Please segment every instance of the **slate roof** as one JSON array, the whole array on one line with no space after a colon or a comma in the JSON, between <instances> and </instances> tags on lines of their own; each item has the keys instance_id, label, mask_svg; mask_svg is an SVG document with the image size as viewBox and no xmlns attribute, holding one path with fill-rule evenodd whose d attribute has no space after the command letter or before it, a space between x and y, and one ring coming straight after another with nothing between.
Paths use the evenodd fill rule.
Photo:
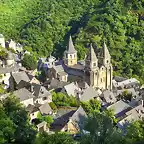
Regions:
<instances>
[{"instance_id":1,"label":"slate roof","mask_svg":"<svg viewBox=\"0 0 144 144\"><path fill-rule=\"evenodd\" d=\"M64 86L69 84L69 82L64 82L57 79L52 79L50 83L50 88L55 88L53 89L59 88L63 88Z\"/></svg>"},{"instance_id":2,"label":"slate roof","mask_svg":"<svg viewBox=\"0 0 144 144\"><path fill-rule=\"evenodd\" d=\"M51 93L48 91L47 91L45 87L38 84L32 83L31 87L32 89L33 95L40 98L41 97L46 97L51 96Z\"/></svg>"},{"instance_id":3,"label":"slate roof","mask_svg":"<svg viewBox=\"0 0 144 144\"><path fill-rule=\"evenodd\" d=\"M97 91L94 91L96 90L92 87L88 87L90 88L85 89L83 93L80 97L80 101L88 101L93 98L98 97L98 95L99 95Z\"/></svg>"},{"instance_id":4,"label":"slate roof","mask_svg":"<svg viewBox=\"0 0 144 144\"><path fill-rule=\"evenodd\" d=\"M103 91L102 95L104 99L107 103L113 103L117 101L112 91L108 90L104 90L106 91Z\"/></svg>"},{"instance_id":5,"label":"slate roof","mask_svg":"<svg viewBox=\"0 0 144 144\"><path fill-rule=\"evenodd\" d=\"M53 125L52 123L52 128L55 129L60 130L67 124L69 120L71 120L73 124L74 124L77 129L82 129L84 125L85 120L87 116L85 112L81 106L76 110L72 110L59 117L58 117L55 119Z\"/></svg>"},{"instance_id":6,"label":"slate roof","mask_svg":"<svg viewBox=\"0 0 144 144\"><path fill-rule=\"evenodd\" d=\"M58 72L58 75L63 76L69 75L67 73L63 71L64 72Z\"/></svg>"},{"instance_id":7,"label":"slate roof","mask_svg":"<svg viewBox=\"0 0 144 144\"><path fill-rule=\"evenodd\" d=\"M17 65L16 65L9 67L5 67L5 68L0 66L0 74L4 74L8 73L15 72L19 71L19 66Z\"/></svg>"},{"instance_id":8,"label":"slate roof","mask_svg":"<svg viewBox=\"0 0 144 144\"><path fill-rule=\"evenodd\" d=\"M29 104L26 108L26 111L30 113L30 114L35 112L39 111L39 108L34 105Z\"/></svg>"},{"instance_id":9,"label":"slate roof","mask_svg":"<svg viewBox=\"0 0 144 144\"><path fill-rule=\"evenodd\" d=\"M130 105L122 100L119 101L113 104L106 108L109 109L113 109L114 111L115 116L116 115L125 110L131 107L130 106Z\"/></svg>"},{"instance_id":10,"label":"slate roof","mask_svg":"<svg viewBox=\"0 0 144 144\"><path fill-rule=\"evenodd\" d=\"M42 115L48 115L51 111L52 113L52 110L48 103L46 101L46 103L40 106L39 109Z\"/></svg>"},{"instance_id":11,"label":"slate roof","mask_svg":"<svg viewBox=\"0 0 144 144\"><path fill-rule=\"evenodd\" d=\"M57 65L52 68L58 73L59 72L63 72L64 70L63 66L61 65Z\"/></svg>"},{"instance_id":12,"label":"slate roof","mask_svg":"<svg viewBox=\"0 0 144 144\"><path fill-rule=\"evenodd\" d=\"M33 98L35 97L25 88L23 88L18 90L17 90L12 93L16 96L16 97L20 99L20 101L22 101Z\"/></svg>"},{"instance_id":13,"label":"slate roof","mask_svg":"<svg viewBox=\"0 0 144 144\"><path fill-rule=\"evenodd\" d=\"M74 47L73 42L71 37L70 35L69 41L68 50L66 52L70 54L75 53L77 52Z\"/></svg>"},{"instance_id":14,"label":"slate roof","mask_svg":"<svg viewBox=\"0 0 144 144\"><path fill-rule=\"evenodd\" d=\"M30 80L28 76L25 71L20 71L22 72L18 72L12 73L12 75L16 83L19 84L20 82L20 81L24 80L22 81L29 82Z\"/></svg>"},{"instance_id":15,"label":"slate roof","mask_svg":"<svg viewBox=\"0 0 144 144\"><path fill-rule=\"evenodd\" d=\"M72 96L76 96L77 95L76 92L80 90L79 89L77 85L73 82L65 86L64 87L64 88L69 96L72 95Z\"/></svg>"},{"instance_id":16,"label":"slate roof","mask_svg":"<svg viewBox=\"0 0 144 144\"><path fill-rule=\"evenodd\" d=\"M142 105L138 105L138 106L134 108L127 112L126 113L127 116L125 118L118 122L118 126L120 126L120 127L125 125L126 124L130 123L130 122L138 120L142 118L143 116L144 118L144 107Z\"/></svg>"},{"instance_id":17,"label":"slate roof","mask_svg":"<svg viewBox=\"0 0 144 144\"><path fill-rule=\"evenodd\" d=\"M83 108L80 106L77 110L72 116L70 119L71 119L73 123L78 129L82 129L84 125L86 117L87 117L87 115Z\"/></svg>"},{"instance_id":18,"label":"slate roof","mask_svg":"<svg viewBox=\"0 0 144 144\"><path fill-rule=\"evenodd\" d=\"M77 83L78 87L82 89L86 89L90 87L89 86L85 81L78 81Z\"/></svg>"}]
</instances>

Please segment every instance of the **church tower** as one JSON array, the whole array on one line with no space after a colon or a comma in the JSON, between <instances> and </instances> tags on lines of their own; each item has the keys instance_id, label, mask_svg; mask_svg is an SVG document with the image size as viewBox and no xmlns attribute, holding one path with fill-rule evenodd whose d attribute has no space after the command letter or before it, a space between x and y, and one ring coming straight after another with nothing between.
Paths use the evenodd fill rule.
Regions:
<instances>
[{"instance_id":1,"label":"church tower","mask_svg":"<svg viewBox=\"0 0 144 144\"><path fill-rule=\"evenodd\" d=\"M102 59L102 64L105 68L106 74L105 89L110 89L111 91L112 87L112 80L113 74L112 76L113 70L111 62L111 57L108 49L106 44L104 43L106 42L104 42L101 55Z\"/></svg>"},{"instance_id":2,"label":"church tower","mask_svg":"<svg viewBox=\"0 0 144 144\"><path fill-rule=\"evenodd\" d=\"M98 87L98 60L96 55L92 46L92 43L91 45L85 60L85 68L84 72L85 74L84 78L85 76L85 81L91 86Z\"/></svg>"},{"instance_id":3,"label":"church tower","mask_svg":"<svg viewBox=\"0 0 144 144\"><path fill-rule=\"evenodd\" d=\"M73 65L77 64L77 52L74 47L71 36L70 35L69 41L68 48L64 53L64 61L65 65L69 66L73 66Z\"/></svg>"}]
</instances>

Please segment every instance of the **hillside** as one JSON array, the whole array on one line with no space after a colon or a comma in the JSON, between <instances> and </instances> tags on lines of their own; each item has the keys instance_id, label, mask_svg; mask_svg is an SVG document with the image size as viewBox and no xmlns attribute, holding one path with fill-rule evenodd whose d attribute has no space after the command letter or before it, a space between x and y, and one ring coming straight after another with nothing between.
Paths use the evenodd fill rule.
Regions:
<instances>
[{"instance_id":1,"label":"hillside","mask_svg":"<svg viewBox=\"0 0 144 144\"><path fill-rule=\"evenodd\" d=\"M40 55L49 55L54 49L54 55L61 57L66 45L69 34L72 34L76 48L78 51L78 55L80 59L84 58L85 53L87 50L86 48L91 41L96 46L100 48L104 40L105 40L110 50L112 57L115 72L114 74L126 76L131 77L137 77L142 81L144 78L144 37L144 22L141 18L143 11L141 13L141 10L144 6L143 0L136 0L131 2L131 0L83 0L75 1L77 0L54 0L37 0L33 1L29 0L0 0L0 32L4 34L8 38L13 38L22 43L30 47Z\"/></svg>"}]
</instances>

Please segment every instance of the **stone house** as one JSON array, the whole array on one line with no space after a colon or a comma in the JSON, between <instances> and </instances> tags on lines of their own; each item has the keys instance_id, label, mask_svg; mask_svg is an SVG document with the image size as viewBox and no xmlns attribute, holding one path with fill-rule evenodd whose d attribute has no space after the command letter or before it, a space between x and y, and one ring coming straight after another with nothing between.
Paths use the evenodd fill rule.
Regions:
<instances>
[{"instance_id":1,"label":"stone house","mask_svg":"<svg viewBox=\"0 0 144 144\"><path fill-rule=\"evenodd\" d=\"M11 86L11 90L24 88L25 87L29 87L30 86L30 82L29 84L30 80L28 76L25 71L20 71L22 72L18 72L12 73L12 80L14 87L13 89Z\"/></svg>"},{"instance_id":2,"label":"stone house","mask_svg":"<svg viewBox=\"0 0 144 144\"><path fill-rule=\"evenodd\" d=\"M43 131L48 132L49 132L49 128L47 127L47 123L44 121L40 123L36 126L39 133L40 132L45 132Z\"/></svg>"},{"instance_id":3,"label":"stone house","mask_svg":"<svg viewBox=\"0 0 144 144\"><path fill-rule=\"evenodd\" d=\"M20 101L20 103L22 103L26 108L29 104L34 105L34 100L33 102L34 97L35 96L31 94L26 88L22 88L22 89L17 90L13 92L13 95L17 97Z\"/></svg>"},{"instance_id":4,"label":"stone house","mask_svg":"<svg viewBox=\"0 0 144 144\"><path fill-rule=\"evenodd\" d=\"M67 82L68 76L68 75L64 70L63 66L61 65L55 65L57 66L53 66L50 70L49 68L49 74L50 72L49 76L53 76L52 77L57 79L61 81Z\"/></svg>"},{"instance_id":5,"label":"stone house","mask_svg":"<svg viewBox=\"0 0 144 144\"><path fill-rule=\"evenodd\" d=\"M72 110L69 112L55 119L53 124L51 125L53 126L51 126L54 131L69 132L74 134L80 132L78 131L82 131L84 128L84 126L85 120L87 116L85 112L81 106L76 110Z\"/></svg>"},{"instance_id":6,"label":"stone house","mask_svg":"<svg viewBox=\"0 0 144 144\"><path fill-rule=\"evenodd\" d=\"M43 103L48 103L52 102L52 96L50 92L46 90L46 88L45 87L38 84L32 83L30 88L30 92L35 96L34 99L34 103L45 104Z\"/></svg>"}]
</instances>

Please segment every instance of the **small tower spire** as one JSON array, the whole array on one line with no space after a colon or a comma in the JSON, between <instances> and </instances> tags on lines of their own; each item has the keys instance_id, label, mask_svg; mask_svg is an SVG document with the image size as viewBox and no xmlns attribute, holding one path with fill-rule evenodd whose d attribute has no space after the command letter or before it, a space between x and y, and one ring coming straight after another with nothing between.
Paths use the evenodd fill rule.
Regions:
<instances>
[{"instance_id":1,"label":"small tower spire","mask_svg":"<svg viewBox=\"0 0 144 144\"><path fill-rule=\"evenodd\" d=\"M71 35L70 36L69 40L68 53L76 53L77 52L74 47Z\"/></svg>"},{"instance_id":2,"label":"small tower spire","mask_svg":"<svg viewBox=\"0 0 144 144\"><path fill-rule=\"evenodd\" d=\"M86 58L86 60L93 61L97 61L98 60L94 51L92 44L90 44L90 49Z\"/></svg>"},{"instance_id":3,"label":"small tower spire","mask_svg":"<svg viewBox=\"0 0 144 144\"><path fill-rule=\"evenodd\" d=\"M102 56L104 56L102 57L106 59L111 58L109 51L105 42L104 40L103 49L102 55L103 54Z\"/></svg>"}]
</instances>

